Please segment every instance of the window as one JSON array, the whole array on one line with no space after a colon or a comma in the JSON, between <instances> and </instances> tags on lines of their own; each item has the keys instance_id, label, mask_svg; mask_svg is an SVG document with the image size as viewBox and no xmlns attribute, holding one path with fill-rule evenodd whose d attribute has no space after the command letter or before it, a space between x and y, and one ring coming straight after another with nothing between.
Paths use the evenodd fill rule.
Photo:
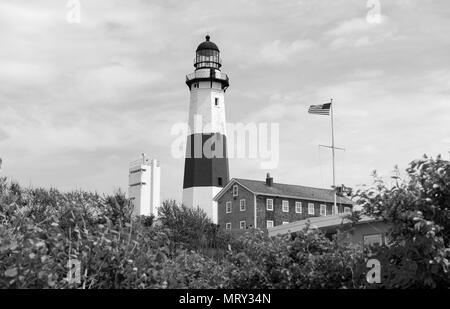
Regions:
<instances>
[{"instance_id":1,"label":"window","mask_svg":"<svg viewBox=\"0 0 450 309\"><path fill-rule=\"evenodd\" d=\"M315 214L314 205L313 203L308 203L308 213L309 215L313 215Z\"/></svg>"},{"instance_id":2,"label":"window","mask_svg":"<svg viewBox=\"0 0 450 309\"><path fill-rule=\"evenodd\" d=\"M322 216L326 216L326 205L322 204L320 206L320 215Z\"/></svg>"},{"instance_id":3,"label":"window","mask_svg":"<svg viewBox=\"0 0 450 309\"><path fill-rule=\"evenodd\" d=\"M290 223L286 221L283 221L282 224L285 225Z\"/></svg>"},{"instance_id":4,"label":"window","mask_svg":"<svg viewBox=\"0 0 450 309\"><path fill-rule=\"evenodd\" d=\"M273 211L273 199L267 199L266 202L266 209L269 211Z\"/></svg>"},{"instance_id":5,"label":"window","mask_svg":"<svg viewBox=\"0 0 450 309\"><path fill-rule=\"evenodd\" d=\"M267 228L272 228L274 225L273 221L271 220L267 220L266 224Z\"/></svg>"},{"instance_id":6,"label":"window","mask_svg":"<svg viewBox=\"0 0 450 309\"><path fill-rule=\"evenodd\" d=\"M231 229L231 223L226 223L226 229L229 230Z\"/></svg>"},{"instance_id":7,"label":"window","mask_svg":"<svg viewBox=\"0 0 450 309\"><path fill-rule=\"evenodd\" d=\"M230 202L226 202L226 213L231 213L232 211L232 203Z\"/></svg>"},{"instance_id":8,"label":"window","mask_svg":"<svg viewBox=\"0 0 450 309\"><path fill-rule=\"evenodd\" d=\"M238 187L239 186L235 185L233 187L233 195L234 197L238 196Z\"/></svg>"},{"instance_id":9,"label":"window","mask_svg":"<svg viewBox=\"0 0 450 309\"><path fill-rule=\"evenodd\" d=\"M285 200L283 200L282 203L282 211L285 212L289 212L289 201Z\"/></svg>"},{"instance_id":10,"label":"window","mask_svg":"<svg viewBox=\"0 0 450 309\"><path fill-rule=\"evenodd\" d=\"M374 234L372 235L364 235L363 238L363 245L366 246L372 246L376 244L381 245L382 245L382 235L380 234Z\"/></svg>"},{"instance_id":11,"label":"window","mask_svg":"<svg viewBox=\"0 0 450 309\"><path fill-rule=\"evenodd\" d=\"M215 106L219 106L219 98L215 98Z\"/></svg>"},{"instance_id":12,"label":"window","mask_svg":"<svg viewBox=\"0 0 450 309\"><path fill-rule=\"evenodd\" d=\"M240 221L240 229L246 229L246 221Z\"/></svg>"},{"instance_id":13,"label":"window","mask_svg":"<svg viewBox=\"0 0 450 309\"><path fill-rule=\"evenodd\" d=\"M240 202L240 211L245 211L246 209L246 201L245 199L241 199Z\"/></svg>"},{"instance_id":14,"label":"window","mask_svg":"<svg viewBox=\"0 0 450 309\"><path fill-rule=\"evenodd\" d=\"M223 178L222 177L218 177L218 186L221 187L223 186Z\"/></svg>"},{"instance_id":15,"label":"window","mask_svg":"<svg viewBox=\"0 0 450 309\"><path fill-rule=\"evenodd\" d=\"M300 202L295 202L295 211L296 213L300 213L301 215L302 211L302 203Z\"/></svg>"},{"instance_id":16,"label":"window","mask_svg":"<svg viewBox=\"0 0 450 309\"><path fill-rule=\"evenodd\" d=\"M349 207L344 207L344 213L351 213L351 208Z\"/></svg>"}]
</instances>

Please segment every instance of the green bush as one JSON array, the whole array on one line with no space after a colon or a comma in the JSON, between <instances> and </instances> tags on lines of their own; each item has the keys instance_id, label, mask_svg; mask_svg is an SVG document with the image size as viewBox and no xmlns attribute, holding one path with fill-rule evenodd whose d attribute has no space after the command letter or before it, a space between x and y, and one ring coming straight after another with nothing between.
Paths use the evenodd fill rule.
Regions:
<instances>
[{"instance_id":1,"label":"green bush","mask_svg":"<svg viewBox=\"0 0 450 309\"><path fill-rule=\"evenodd\" d=\"M394 177L396 185L390 186L386 185L381 178L374 173L374 187L356 193L356 197L359 205L363 207L363 213L373 216L382 218L393 225L388 237L389 244L378 248L372 252L380 259L384 271L381 286L388 288L446 288L450 287L450 179L450 162L442 159L440 155L435 159L426 157L411 162L407 170L405 179L400 179L398 171Z\"/></svg>"},{"instance_id":2,"label":"green bush","mask_svg":"<svg viewBox=\"0 0 450 309\"><path fill-rule=\"evenodd\" d=\"M160 211L159 224L152 224L152 218L138 218L131 220L127 201L121 193L105 197L84 192L61 193L56 190L24 189L16 184L8 184L4 178L0 183L1 192L0 199L0 288L263 288L347 287L352 278L350 269L345 270L345 276L337 277L352 259L349 250L329 240L316 230L293 236L272 239L259 230L251 231L238 238L219 229L198 209L190 209L169 201L164 203ZM69 259L78 259L81 265L81 283L71 283L67 280ZM335 271L330 274L324 265L333 265Z\"/></svg>"},{"instance_id":3,"label":"green bush","mask_svg":"<svg viewBox=\"0 0 450 309\"><path fill-rule=\"evenodd\" d=\"M189 208L184 205L180 206L173 200L164 202L158 211L158 219L162 227L168 229L170 240L179 247L180 246L189 250L193 250L204 255L207 255L217 260L222 259L229 245L233 240L233 236L220 229L207 216L200 208Z\"/></svg>"},{"instance_id":4,"label":"green bush","mask_svg":"<svg viewBox=\"0 0 450 309\"><path fill-rule=\"evenodd\" d=\"M308 228L295 234L272 237L260 230L250 230L240 236L227 233L213 224L201 210L177 205L174 201L163 202L157 222L153 217L132 218L130 204L121 191L109 197L81 191L63 193L54 189L24 188L0 178L0 288L258 288L448 288L450 284L449 270L450 174L450 163L439 158L435 159L424 158L411 163L405 180L397 179L395 186L387 186L376 176L373 188L358 191L354 197L363 209L362 213L380 217L392 224L389 244L364 250L337 241L338 237L331 240L318 230ZM367 261L372 258L380 259L382 268L381 284L370 284L366 282ZM69 260L81 261L81 279L79 283L68 282ZM355 214L352 219L357 220L359 216Z\"/></svg>"}]
</instances>

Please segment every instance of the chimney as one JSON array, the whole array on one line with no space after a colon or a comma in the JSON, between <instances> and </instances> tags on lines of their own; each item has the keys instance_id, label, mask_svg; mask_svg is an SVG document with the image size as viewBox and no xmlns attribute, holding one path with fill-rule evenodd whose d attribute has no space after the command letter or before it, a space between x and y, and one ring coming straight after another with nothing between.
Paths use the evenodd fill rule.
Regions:
<instances>
[{"instance_id":1,"label":"chimney","mask_svg":"<svg viewBox=\"0 0 450 309\"><path fill-rule=\"evenodd\" d=\"M270 177L270 173L267 173L266 180L266 185L270 187L272 187L273 183L273 179L274 178Z\"/></svg>"}]
</instances>

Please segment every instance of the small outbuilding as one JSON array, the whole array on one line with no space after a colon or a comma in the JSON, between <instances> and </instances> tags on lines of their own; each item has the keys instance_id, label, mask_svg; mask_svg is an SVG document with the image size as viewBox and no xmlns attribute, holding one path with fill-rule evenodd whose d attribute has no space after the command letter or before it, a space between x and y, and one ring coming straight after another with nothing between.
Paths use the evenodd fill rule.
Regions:
<instances>
[{"instance_id":1,"label":"small outbuilding","mask_svg":"<svg viewBox=\"0 0 450 309\"><path fill-rule=\"evenodd\" d=\"M303 230L309 225L310 228L317 228L324 232L327 236L331 237L339 232L344 232L339 234L339 241L348 242L354 245L366 246L376 244L386 244L386 236L391 226L390 224L385 222L381 219L378 219L366 216L361 216L360 220L355 223L348 219L348 214L334 214L328 216L314 217L291 223L268 228L268 232L269 236L273 236L298 232Z\"/></svg>"}]
</instances>

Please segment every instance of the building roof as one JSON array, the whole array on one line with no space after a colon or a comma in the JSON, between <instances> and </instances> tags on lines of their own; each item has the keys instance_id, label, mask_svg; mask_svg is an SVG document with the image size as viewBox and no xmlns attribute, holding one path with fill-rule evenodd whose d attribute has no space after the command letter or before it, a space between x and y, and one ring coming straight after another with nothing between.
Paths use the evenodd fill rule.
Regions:
<instances>
[{"instance_id":1,"label":"building roof","mask_svg":"<svg viewBox=\"0 0 450 309\"><path fill-rule=\"evenodd\" d=\"M334 203L334 189L327 189L285 184L277 183L273 183L272 186L268 186L265 181L261 181L244 179L237 179L233 178L216 196L213 200L218 200L229 188L233 182L237 182L248 190L255 194L262 195L278 196L282 197L303 199ZM345 197L337 196L337 204L354 204L351 200Z\"/></svg>"},{"instance_id":2,"label":"building roof","mask_svg":"<svg viewBox=\"0 0 450 309\"><path fill-rule=\"evenodd\" d=\"M198 47L196 51L205 50L214 50L219 51L219 50L218 46L214 43L210 41L210 37L208 34L206 37L206 41L202 42Z\"/></svg>"},{"instance_id":3,"label":"building roof","mask_svg":"<svg viewBox=\"0 0 450 309\"><path fill-rule=\"evenodd\" d=\"M333 215L316 217L311 217L307 219L287 224L281 225L276 226L268 229L269 236L297 232L305 229L308 224L313 228L325 230L336 228L343 225L349 224L352 222L345 217L349 214L337 214ZM382 221L382 219L378 219L371 217L363 215L358 222L354 224L365 224Z\"/></svg>"}]
</instances>

